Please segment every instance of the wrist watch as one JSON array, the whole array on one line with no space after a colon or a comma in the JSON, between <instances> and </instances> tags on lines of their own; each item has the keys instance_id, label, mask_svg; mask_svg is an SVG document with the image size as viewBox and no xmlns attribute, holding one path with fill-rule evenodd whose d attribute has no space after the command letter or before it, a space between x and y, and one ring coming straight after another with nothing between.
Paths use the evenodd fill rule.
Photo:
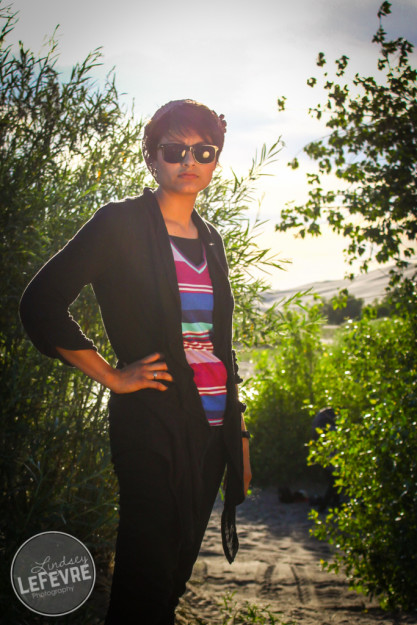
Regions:
<instances>
[{"instance_id":1,"label":"wrist watch","mask_svg":"<svg viewBox=\"0 0 417 625\"><path fill-rule=\"evenodd\" d=\"M250 439L251 437L251 435L248 430L241 430L242 439L243 438Z\"/></svg>"}]
</instances>

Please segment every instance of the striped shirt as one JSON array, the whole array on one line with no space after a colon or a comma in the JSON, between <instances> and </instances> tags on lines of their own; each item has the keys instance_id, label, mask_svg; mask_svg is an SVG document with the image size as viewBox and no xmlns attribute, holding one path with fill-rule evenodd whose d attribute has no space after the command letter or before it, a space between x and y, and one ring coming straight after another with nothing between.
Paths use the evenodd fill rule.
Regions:
<instances>
[{"instance_id":1,"label":"striped shirt","mask_svg":"<svg viewBox=\"0 0 417 625\"><path fill-rule=\"evenodd\" d=\"M204 249L203 260L198 266L191 262L174 243L171 238L171 244L176 270L181 301L182 315L182 328L183 342L186 358L194 373L194 381L199 392L208 421L213 426L223 425L223 418L226 405L226 389L227 373L223 362L216 357L213 352L212 336L213 332L213 290Z\"/></svg>"}]
</instances>

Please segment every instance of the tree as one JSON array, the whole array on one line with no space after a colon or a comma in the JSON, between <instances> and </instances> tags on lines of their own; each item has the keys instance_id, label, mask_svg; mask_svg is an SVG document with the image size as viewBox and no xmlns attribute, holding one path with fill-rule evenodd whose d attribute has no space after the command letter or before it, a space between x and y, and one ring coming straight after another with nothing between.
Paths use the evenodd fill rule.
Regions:
<instances>
[{"instance_id":1,"label":"tree","mask_svg":"<svg viewBox=\"0 0 417 625\"><path fill-rule=\"evenodd\" d=\"M391 4L385 0L378 11L379 27L372 41L381 47L378 62L379 81L372 76L365 77L357 73L351 84L340 82L347 70L349 59L344 55L336 61L336 76L333 80L324 71L324 89L327 94L327 101L324 106L320 104L309 112L318 119L325 117L330 134L326 137L308 144L303 151L317 163L318 172L307 174L310 187L308 201L302 206L286 206L275 229L282 231L295 228L300 236L321 234L321 224L326 221L332 230L349 238L350 242L345 252L350 264L359 259L365 272L372 257L382 264L394 259L398 271L415 252L414 244L417 233L417 98L416 69L410 66L409 56L414 46L402 37L388 41L381 19L391 13ZM341 182L335 190L324 191L322 179L331 173ZM325 54L319 52L317 66L324 68L326 64ZM318 83L315 77L307 81L312 88ZM278 99L279 110L284 107L284 99ZM293 168L298 167L298 159L289 164Z\"/></svg>"},{"instance_id":2,"label":"tree","mask_svg":"<svg viewBox=\"0 0 417 625\"><path fill-rule=\"evenodd\" d=\"M109 201L140 193L145 184L153 184L141 154L142 121L121 104L114 73L109 74L104 85L96 86L91 73L100 61L100 51L96 50L73 68L69 79L65 83L56 68L58 56L57 43L52 39L43 56L37 57L21 43L16 55L7 43L7 36L14 27L16 16L0 1L0 248L1 256L0 347L2 356L1 389L0 485L2 496L0 511L0 550L2 554L0 572L0 610L5 621L12 625L41 622L10 598L10 563L15 552L25 539L41 531L53 528L74 534L91 548L99 572L106 572L114 544L117 494L110 459L106 415L107 395L105 390L78 372L39 355L25 336L18 318L18 302L29 279L67 241L98 207ZM264 167L276 157L279 147L278 143L254 160L246 177L225 179L217 174L211 187L200 199L199 209L224 232L231 269L232 286L236 295L237 323L247 334L248 342L267 330L272 318L270 313L263 314L257 306L265 284L248 276L241 268L243 258L259 267L276 265L268 251L258 248L247 215L253 196L253 188ZM86 288L73 305L73 314L104 356L112 361L113 355L103 332L100 316L91 290ZM66 617L66 622L95 624L97 619L89 604L84 611Z\"/></svg>"}]
</instances>

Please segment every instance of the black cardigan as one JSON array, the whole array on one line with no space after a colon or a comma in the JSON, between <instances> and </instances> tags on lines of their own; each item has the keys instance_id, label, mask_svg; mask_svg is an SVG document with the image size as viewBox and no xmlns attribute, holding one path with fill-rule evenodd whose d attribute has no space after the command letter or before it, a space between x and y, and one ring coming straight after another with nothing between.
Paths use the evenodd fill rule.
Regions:
<instances>
[{"instance_id":1,"label":"black cardigan","mask_svg":"<svg viewBox=\"0 0 417 625\"><path fill-rule=\"evenodd\" d=\"M108 337L121 366L156 352L163 353L174 382L166 392L145 389L126 395L111 394L109 405L110 421L134 410L141 417L146 445L164 456L170 464L171 483L177 500L184 541L192 540L194 520L198 513L201 488L199 468L207 442L210 428L184 352L181 329L181 306L174 261L164 220L154 193L146 188L142 196L108 204L97 211L70 241L35 276L23 294L20 307L22 323L35 346L47 356L61 358L54 346L72 350L96 349L91 340L86 337L68 311L68 307L77 297L83 286L90 283L94 290ZM234 360L232 354L232 323L233 301L222 239L216 229L193 211L192 217L205 248L214 293L213 340L215 354L224 362L228 373L226 410L223 429L227 458L227 472L225 502L222 518L222 535L224 551L229 562L233 561L238 548L235 524L235 506L243 501L243 465L240 414L235 385Z\"/></svg>"}]
</instances>

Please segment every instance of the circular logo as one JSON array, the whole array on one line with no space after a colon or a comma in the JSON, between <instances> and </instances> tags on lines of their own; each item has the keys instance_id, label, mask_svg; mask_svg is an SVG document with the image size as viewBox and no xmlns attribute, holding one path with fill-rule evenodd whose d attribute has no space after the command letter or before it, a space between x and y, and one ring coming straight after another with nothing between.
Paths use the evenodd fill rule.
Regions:
<instances>
[{"instance_id":1,"label":"circular logo","mask_svg":"<svg viewBox=\"0 0 417 625\"><path fill-rule=\"evenodd\" d=\"M11 568L11 582L17 596L26 607L39 614L46 616L61 616L72 612L79 608L89 597L94 587L96 573L93 559L89 551L81 541L66 533L55 531L48 531L36 535L26 541L18 550L14 557Z\"/></svg>"}]
</instances>

